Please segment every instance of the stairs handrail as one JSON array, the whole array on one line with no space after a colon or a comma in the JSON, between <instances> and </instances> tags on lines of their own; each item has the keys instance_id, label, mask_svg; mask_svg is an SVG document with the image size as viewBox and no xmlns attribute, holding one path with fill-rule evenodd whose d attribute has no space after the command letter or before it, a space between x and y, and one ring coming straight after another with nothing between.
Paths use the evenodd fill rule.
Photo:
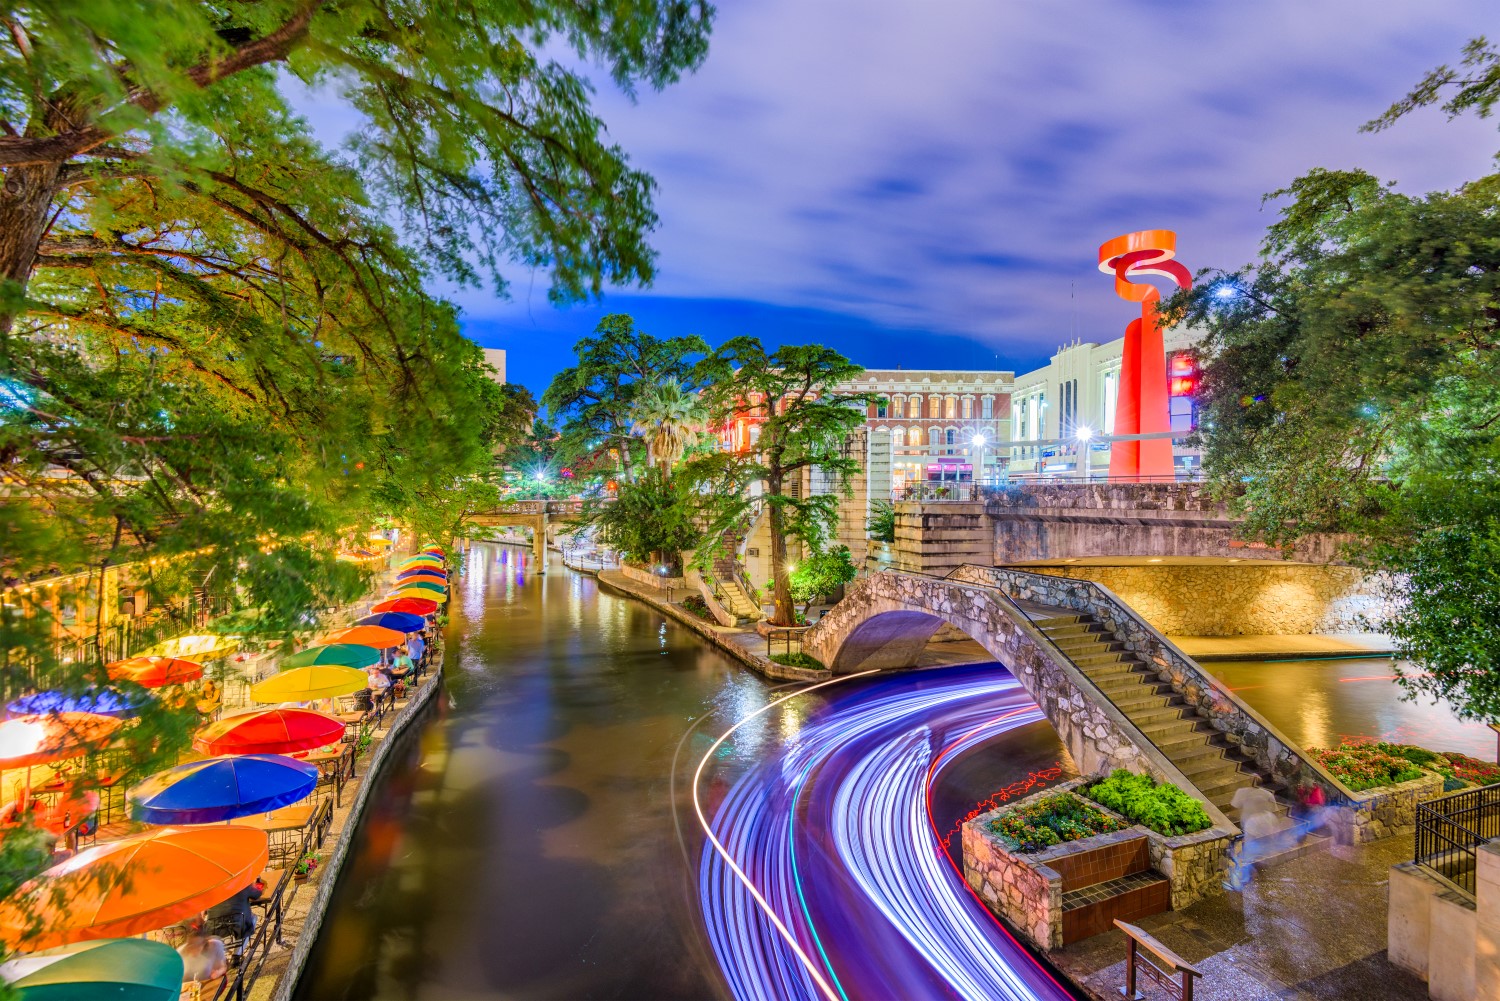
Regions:
<instances>
[{"instance_id":1,"label":"stairs handrail","mask_svg":"<svg viewBox=\"0 0 1500 1001\"><path fill-rule=\"evenodd\" d=\"M1350 804L1351 792L1299 745L1288 738L1218 679L1185 653L1105 585L1087 579L1038 574L1015 568L964 564L949 573L968 572L988 575L993 579L1004 575L1025 578L1037 583L1053 583L1062 580L1092 592L1097 598L1097 604L1107 606L1111 613L1128 620L1155 643L1203 688L1212 691L1217 701L1231 705L1281 748L1274 756L1270 747L1265 750L1272 761L1264 765L1256 758L1256 764L1275 777L1281 777L1273 759L1284 756L1296 762L1303 778L1313 781L1302 783L1317 785L1338 804ZM1138 649L1139 644L1118 629L1114 629L1117 638L1150 666L1154 664L1160 669L1166 666L1148 649ZM1069 604L1062 606L1077 612L1098 613L1088 607ZM1241 748L1254 759L1255 747L1242 743ZM1212 725L1215 718L1205 714Z\"/></svg>"}]
</instances>

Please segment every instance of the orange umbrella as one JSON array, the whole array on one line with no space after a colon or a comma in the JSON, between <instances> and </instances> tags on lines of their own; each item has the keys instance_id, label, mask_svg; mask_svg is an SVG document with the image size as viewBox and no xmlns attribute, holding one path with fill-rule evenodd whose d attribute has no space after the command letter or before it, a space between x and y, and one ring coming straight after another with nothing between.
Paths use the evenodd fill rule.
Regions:
<instances>
[{"instance_id":1,"label":"orange umbrella","mask_svg":"<svg viewBox=\"0 0 1500 1001\"><path fill-rule=\"evenodd\" d=\"M38 765L82 755L106 743L122 725L122 720L113 717L81 712L59 712L55 713L22 715L0 723L0 770Z\"/></svg>"},{"instance_id":2,"label":"orange umbrella","mask_svg":"<svg viewBox=\"0 0 1500 1001\"><path fill-rule=\"evenodd\" d=\"M409 577L401 578L395 581L395 586L404 588L412 584L421 582L433 584L445 588L451 583L445 578L440 576L429 574L422 574Z\"/></svg>"},{"instance_id":3,"label":"orange umbrella","mask_svg":"<svg viewBox=\"0 0 1500 1001\"><path fill-rule=\"evenodd\" d=\"M398 646L406 641L405 633L379 626L359 625L336 632L325 637L318 642L325 644L345 644L369 647L380 650Z\"/></svg>"},{"instance_id":4,"label":"orange umbrella","mask_svg":"<svg viewBox=\"0 0 1500 1001\"><path fill-rule=\"evenodd\" d=\"M111 680L129 680L150 688L154 688L172 684L181 684L202 678L204 671L203 667L197 662L169 657L145 656L119 661L106 665L108 676Z\"/></svg>"},{"instance_id":5,"label":"orange umbrella","mask_svg":"<svg viewBox=\"0 0 1500 1001\"><path fill-rule=\"evenodd\" d=\"M187 828L162 828L87 849L25 883L0 905L0 941L8 948L42 949L85 940L129 936L159 929L221 902L251 883L269 861L267 833L251 827L228 825Z\"/></svg>"}]
</instances>

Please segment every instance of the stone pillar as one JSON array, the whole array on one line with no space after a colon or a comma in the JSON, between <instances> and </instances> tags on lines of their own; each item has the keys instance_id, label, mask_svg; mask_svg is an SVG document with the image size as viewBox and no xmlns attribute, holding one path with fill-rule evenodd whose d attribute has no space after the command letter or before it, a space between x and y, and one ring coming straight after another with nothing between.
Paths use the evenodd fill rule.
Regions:
<instances>
[{"instance_id":1,"label":"stone pillar","mask_svg":"<svg viewBox=\"0 0 1500 1001\"><path fill-rule=\"evenodd\" d=\"M534 573L544 574L546 570L546 561L547 529L548 517L544 510L538 517L534 528L533 545L533 555L535 563Z\"/></svg>"},{"instance_id":2,"label":"stone pillar","mask_svg":"<svg viewBox=\"0 0 1500 1001\"><path fill-rule=\"evenodd\" d=\"M1476 853L1477 862L1476 883L1476 937L1474 955L1474 998L1500 998L1500 842L1493 841L1478 846Z\"/></svg>"}]
</instances>

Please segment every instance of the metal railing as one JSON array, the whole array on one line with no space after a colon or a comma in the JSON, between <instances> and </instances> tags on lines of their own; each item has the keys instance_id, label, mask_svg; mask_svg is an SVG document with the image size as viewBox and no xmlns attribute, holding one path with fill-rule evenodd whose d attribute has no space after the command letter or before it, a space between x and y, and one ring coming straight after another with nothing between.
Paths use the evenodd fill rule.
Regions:
<instances>
[{"instance_id":1,"label":"metal railing","mask_svg":"<svg viewBox=\"0 0 1500 1001\"><path fill-rule=\"evenodd\" d=\"M921 482L907 485L902 490L899 499L904 501L943 502L974 501L977 496L977 488L973 482L936 482Z\"/></svg>"},{"instance_id":2,"label":"metal railing","mask_svg":"<svg viewBox=\"0 0 1500 1001\"><path fill-rule=\"evenodd\" d=\"M776 654L787 655L798 654L802 653L802 639L807 627L785 627L766 629L765 634L767 644L766 655L769 660ZM779 642L781 649L774 649Z\"/></svg>"},{"instance_id":3,"label":"metal railing","mask_svg":"<svg viewBox=\"0 0 1500 1001\"><path fill-rule=\"evenodd\" d=\"M1417 805L1414 861L1444 877L1471 896L1475 893L1476 846L1500 838L1500 784L1459 792Z\"/></svg>"}]
</instances>

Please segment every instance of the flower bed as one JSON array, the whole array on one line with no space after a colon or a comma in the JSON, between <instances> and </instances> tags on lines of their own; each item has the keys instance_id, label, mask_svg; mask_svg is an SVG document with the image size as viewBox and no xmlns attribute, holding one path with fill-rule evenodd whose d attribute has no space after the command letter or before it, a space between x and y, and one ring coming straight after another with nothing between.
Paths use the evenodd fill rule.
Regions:
<instances>
[{"instance_id":1,"label":"flower bed","mask_svg":"<svg viewBox=\"0 0 1500 1001\"><path fill-rule=\"evenodd\" d=\"M1126 825L1072 795L1063 793L1043 798L1004 813L990 822L990 830L1015 852L1035 852L1062 843L1125 829Z\"/></svg>"},{"instance_id":2,"label":"flower bed","mask_svg":"<svg viewBox=\"0 0 1500 1001\"><path fill-rule=\"evenodd\" d=\"M1392 786L1420 778L1425 774L1425 769L1402 754L1391 753L1390 746L1371 742L1345 742L1338 747L1330 749L1308 748L1309 752L1326 769L1351 791L1358 792L1380 787Z\"/></svg>"},{"instance_id":3,"label":"flower bed","mask_svg":"<svg viewBox=\"0 0 1500 1001\"><path fill-rule=\"evenodd\" d=\"M1159 783L1149 775L1135 774L1123 769L1117 769L1104 779L1080 789L1083 795L1162 835L1173 836L1188 834L1207 829L1213 824L1202 804L1171 783Z\"/></svg>"},{"instance_id":4,"label":"flower bed","mask_svg":"<svg viewBox=\"0 0 1500 1001\"><path fill-rule=\"evenodd\" d=\"M1378 742L1366 745L1410 762L1414 765L1443 776L1445 781L1444 791L1449 792L1475 785L1479 786L1500 783L1500 764L1475 758L1460 752L1450 751L1436 752L1414 745Z\"/></svg>"},{"instance_id":5,"label":"flower bed","mask_svg":"<svg viewBox=\"0 0 1500 1001\"><path fill-rule=\"evenodd\" d=\"M699 618L706 621L716 623L717 621L710 610L705 599L701 595L691 594L683 599L681 604L688 611Z\"/></svg>"}]
</instances>

